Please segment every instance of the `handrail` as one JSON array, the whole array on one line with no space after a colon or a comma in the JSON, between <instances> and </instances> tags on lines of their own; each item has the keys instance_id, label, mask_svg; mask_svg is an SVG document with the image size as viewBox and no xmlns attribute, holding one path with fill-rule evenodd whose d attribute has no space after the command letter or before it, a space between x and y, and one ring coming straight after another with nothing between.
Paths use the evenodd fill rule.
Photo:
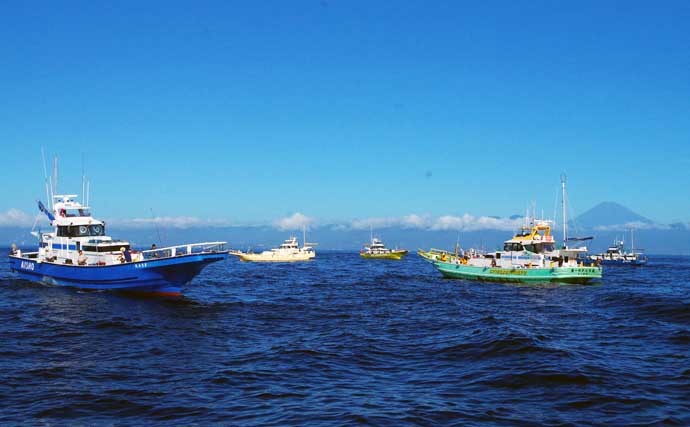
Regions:
<instances>
[{"instance_id":1,"label":"handrail","mask_svg":"<svg viewBox=\"0 0 690 427\"><path fill-rule=\"evenodd\" d=\"M147 250L139 251L144 260L158 258L165 258L193 254L216 252L225 252L225 246L227 242L221 241L215 242L207 242L172 246Z\"/></svg>"}]
</instances>

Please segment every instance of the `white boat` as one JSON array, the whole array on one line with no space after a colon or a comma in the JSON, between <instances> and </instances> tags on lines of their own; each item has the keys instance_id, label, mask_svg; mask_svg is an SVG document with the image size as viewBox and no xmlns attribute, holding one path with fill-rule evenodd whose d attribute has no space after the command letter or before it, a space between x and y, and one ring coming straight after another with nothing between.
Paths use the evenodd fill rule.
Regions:
<instances>
[{"instance_id":1,"label":"white boat","mask_svg":"<svg viewBox=\"0 0 690 427\"><path fill-rule=\"evenodd\" d=\"M241 260L251 262L287 262L306 261L315 258L315 251L312 247L313 243L307 243L305 238L304 245L300 248L296 237L293 236L283 242L279 247L258 253L246 252L235 250L228 252L232 255L238 256Z\"/></svg>"},{"instance_id":2,"label":"white boat","mask_svg":"<svg viewBox=\"0 0 690 427\"><path fill-rule=\"evenodd\" d=\"M614 240L613 245L610 246L605 253L590 255L589 258L604 265L629 265L638 266L645 265L648 261L647 257L643 252L639 251L636 252L634 246L634 238L633 229L631 229L631 235L632 247L630 251L626 251L623 240L619 239Z\"/></svg>"}]
</instances>

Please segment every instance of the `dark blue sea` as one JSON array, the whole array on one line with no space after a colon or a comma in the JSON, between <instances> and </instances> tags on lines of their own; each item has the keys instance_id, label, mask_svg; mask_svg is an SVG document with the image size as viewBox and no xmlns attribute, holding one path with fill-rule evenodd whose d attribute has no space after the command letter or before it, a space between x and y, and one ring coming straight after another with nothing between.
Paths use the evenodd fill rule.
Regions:
<instances>
[{"instance_id":1,"label":"dark blue sea","mask_svg":"<svg viewBox=\"0 0 690 427\"><path fill-rule=\"evenodd\" d=\"M320 252L315 262L266 265L242 263L234 259L209 266L187 289L181 299L141 297L105 292L86 292L15 280L3 260L0 275L0 425L81 426L177 425L182 426L337 426L360 425L402 426L491 425L690 425L690 257L653 257L645 268L606 268L601 285L522 286L442 279L433 267L414 255L401 262L361 260L356 253Z\"/></svg>"}]
</instances>

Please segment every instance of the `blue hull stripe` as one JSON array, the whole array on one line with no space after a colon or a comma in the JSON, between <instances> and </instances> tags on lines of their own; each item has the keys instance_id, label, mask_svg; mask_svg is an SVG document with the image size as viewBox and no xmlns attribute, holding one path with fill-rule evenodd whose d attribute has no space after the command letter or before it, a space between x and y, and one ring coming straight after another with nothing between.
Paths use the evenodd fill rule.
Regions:
<instances>
[{"instance_id":1,"label":"blue hull stripe","mask_svg":"<svg viewBox=\"0 0 690 427\"><path fill-rule=\"evenodd\" d=\"M53 243L52 246L53 249L62 250L76 250L76 245L59 244Z\"/></svg>"},{"instance_id":2,"label":"blue hull stripe","mask_svg":"<svg viewBox=\"0 0 690 427\"><path fill-rule=\"evenodd\" d=\"M66 264L57 264L45 262L39 263L34 260L10 256L11 269L27 280L43 282L64 286L69 286L86 289L94 289L105 290L109 289L142 291L151 292L178 292L209 264L227 258L227 252L192 254L175 257L106 266L78 266Z\"/></svg>"}]
</instances>

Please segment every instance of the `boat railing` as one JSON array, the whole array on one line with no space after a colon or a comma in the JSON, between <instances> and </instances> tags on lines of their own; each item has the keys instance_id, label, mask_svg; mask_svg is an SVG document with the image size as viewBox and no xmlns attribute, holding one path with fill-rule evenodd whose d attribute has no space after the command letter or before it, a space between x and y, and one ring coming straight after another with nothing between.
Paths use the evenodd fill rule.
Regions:
<instances>
[{"instance_id":1,"label":"boat railing","mask_svg":"<svg viewBox=\"0 0 690 427\"><path fill-rule=\"evenodd\" d=\"M144 261L145 260L172 257L185 255L221 252L225 252L225 246L227 242L202 242L204 243L199 243L173 246L161 248L157 248L143 251L140 252Z\"/></svg>"}]
</instances>

